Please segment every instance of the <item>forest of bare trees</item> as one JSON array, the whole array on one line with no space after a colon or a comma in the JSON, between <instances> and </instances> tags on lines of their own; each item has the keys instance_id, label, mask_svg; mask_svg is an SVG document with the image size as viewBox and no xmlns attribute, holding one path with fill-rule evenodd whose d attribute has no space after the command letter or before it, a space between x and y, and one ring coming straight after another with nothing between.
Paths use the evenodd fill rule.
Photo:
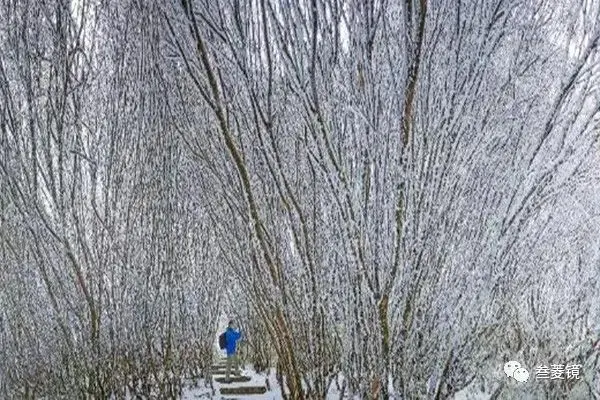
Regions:
<instances>
[{"instance_id":1,"label":"forest of bare trees","mask_svg":"<svg viewBox=\"0 0 600 400\"><path fill-rule=\"evenodd\" d=\"M0 398L46 399L179 398L185 379L204 377L213 360L217 321L224 314L238 318L247 334L247 359L258 371L275 367L285 400L324 399L334 385L343 399L448 399L468 387L479 387L492 398L600 399L600 85L600 0L513 0L0 0ZM583 376L577 381L532 381L516 388L500 377L503 362L518 358L524 365L581 364Z\"/></svg>"}]
</instances>

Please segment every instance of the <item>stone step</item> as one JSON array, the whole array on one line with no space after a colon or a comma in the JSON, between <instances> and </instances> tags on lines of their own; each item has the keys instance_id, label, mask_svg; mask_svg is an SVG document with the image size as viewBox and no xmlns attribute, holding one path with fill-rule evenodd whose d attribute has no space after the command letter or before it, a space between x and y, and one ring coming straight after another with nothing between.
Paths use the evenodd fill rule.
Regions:
<instances>
[{"instance_id":1,"label":"stone step","mask_svg":"<svg viewBox=\"0 0 600 400\"><path fill-rule=\"evenodd\" d=\"M264 394L267 390L265 386L240 386L236 387L220 387L220 395L245 395Z\"/></svg>"},{"instance_id":2,"label":"stone step","mask_svg":"<svg viewBox=\"0 0 600 400\"><path fill-rule=\"evenodd\" d=\"M209 368L212 370L226 370L227 367L225 366L214 366L214 365ZM233 366L230 368L235 369L240 369L239 366Z\"/></svg>"},{"instance_id":3,"label":"stone step","mask_svg":"<svg viewBox=\"0 0 600 400\"><path fill-rule=\"evenodd\" d=\"M220 377L214 378L215 381L219 383L239 383L243 382L247 382L251 380L251 377L245 376L231 376L229 382L228 381L227 382L225 377Z\"/></svg>"},{"instance_id":4,"label":"stone step","mask_svg":"<svg viewBox=\"0 0 600 400\"><path fill-rule=\"evenodd\" d=\"M211 365L211 368L226 368L227 365L226 360L219 360Z\"/></svg>"},{"instance_id":5,"label":"stone step","mask_svg":"<svg viewBox=\"0 0 600 400\"><path fill-rule=\"evenodd\" d=\"M213 369L209 372L213 375L225 375L227 371L223 368L224 369ZM242 372L240 370L236 369L232 369L230 372L231 375L240 376Z\"/></svg>"}]
</instances>

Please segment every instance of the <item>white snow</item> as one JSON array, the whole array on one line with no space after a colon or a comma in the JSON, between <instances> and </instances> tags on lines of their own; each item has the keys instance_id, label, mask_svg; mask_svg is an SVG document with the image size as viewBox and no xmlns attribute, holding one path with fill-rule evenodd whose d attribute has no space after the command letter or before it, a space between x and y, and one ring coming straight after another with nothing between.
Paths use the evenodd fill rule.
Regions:
<instances>
[{"instance_id":1,"label":"white snow","mask_svg":"<svg viewBox=\"0 0 600 400\"><path fill-rule=\"evenodd\" d=\"M215 389L215 396L211 398L210 394L211 390L210 387L206 388L203 381L199 380L197 388L188 388L183 391L182 400L187 400L203 398L220 399L240 399L267 400L280 399L282 398L280 389L276 381L274 369L271 369L268 374L258 374L249 367L247 365L242 371L242 375L251 377L250 381L241 383L221 384L213 380L213 384ZM220 396L220 387L236 387L259 386L264 386L266 378L268 378L271 390L262 395L226 395Z\"/></svg>"}]
</instances>

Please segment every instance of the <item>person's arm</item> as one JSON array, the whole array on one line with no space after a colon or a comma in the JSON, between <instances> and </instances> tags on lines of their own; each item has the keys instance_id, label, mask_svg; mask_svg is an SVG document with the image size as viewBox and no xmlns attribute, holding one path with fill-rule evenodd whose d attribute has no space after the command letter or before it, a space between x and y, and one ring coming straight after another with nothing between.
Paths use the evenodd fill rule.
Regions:
<instances>
[{"instance_id":1,"label":"person's arm","mask_svg":"<svg viewBox=\"0 0 600 400\"><path fill-rule=\"evenodd\" d=\"M236 334L236 340L239 340L240 339L242 335L241 331L235 332Z\"/></svg>"}]
</instances>

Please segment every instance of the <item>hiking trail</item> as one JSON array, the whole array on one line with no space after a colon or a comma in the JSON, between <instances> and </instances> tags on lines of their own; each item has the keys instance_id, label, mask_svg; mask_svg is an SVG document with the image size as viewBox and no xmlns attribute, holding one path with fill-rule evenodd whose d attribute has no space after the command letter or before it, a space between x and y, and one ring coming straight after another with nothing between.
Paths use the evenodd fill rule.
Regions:
<instances>
[{"instance_id":1,"label":"hiking trail","mask_svg":"<svg viewBox=\"0 0 600 400\"><path fill-rule=\"evenodd\" d=\"M216 363L211 366L211 377L215 388L222 397L227 396L233 396L226 398L230 399L239 398L247 398L251 399L255 396L262 399L264 396L257 396L267 393L268 379L257 375L253 377L243 374L244 371L240 370L239 366L232 369L229 383L225 381L226 367L226 359L222 358Z\"/></svg>"}]
</instances>

